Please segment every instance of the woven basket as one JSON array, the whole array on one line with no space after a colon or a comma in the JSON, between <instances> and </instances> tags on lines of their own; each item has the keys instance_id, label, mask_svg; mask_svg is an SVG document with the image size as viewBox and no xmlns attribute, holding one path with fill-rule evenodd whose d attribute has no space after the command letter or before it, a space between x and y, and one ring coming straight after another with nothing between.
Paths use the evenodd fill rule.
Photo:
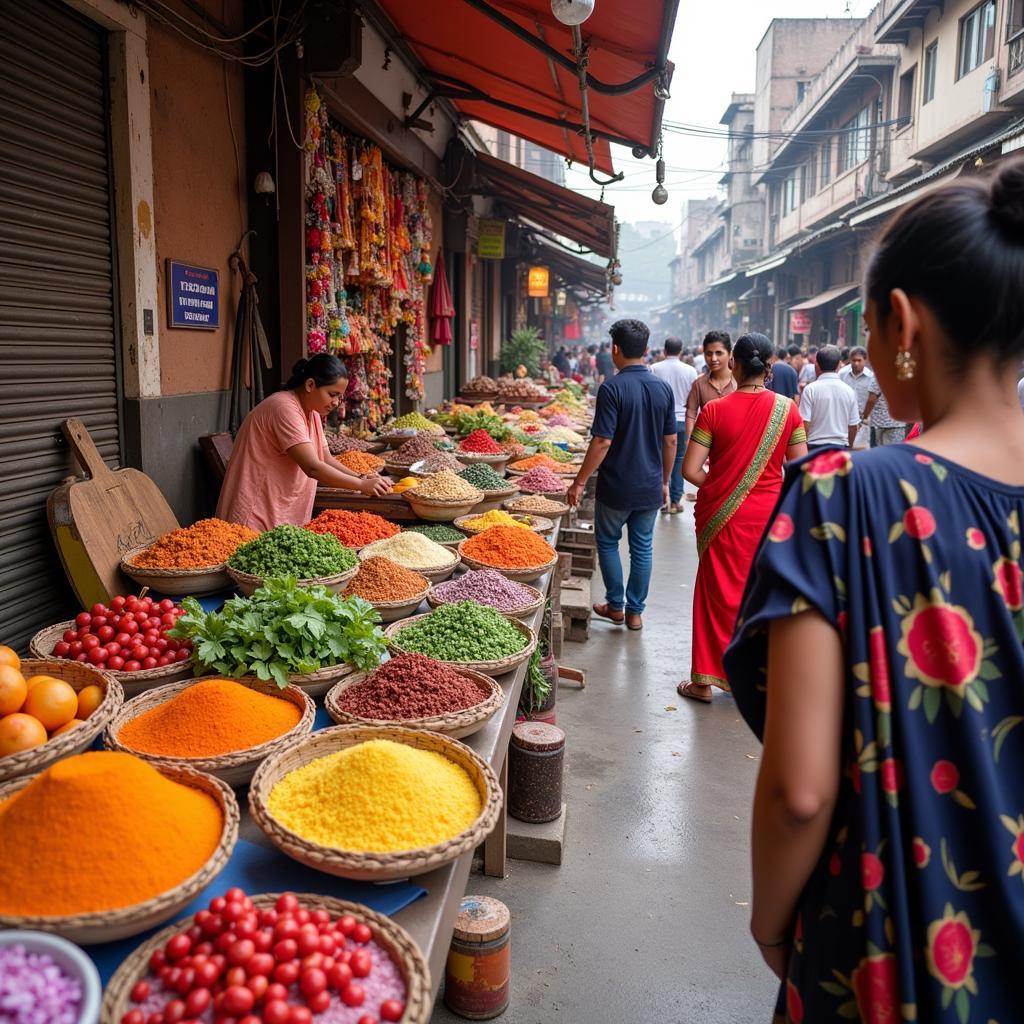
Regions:
<instances>
[{"instance_id":1,"label":"woven basket","mask_svg":"<svg viewBox=\"0 0 1024 1024\"><path fill-rule=\"evenodd\" d=\"M268 682L250 678L246 684L253 689L289 701L297 706L302 714L299 722L290 730L278 737L253 747L217 756L186 758L154 754L134 749L122 743L119 738L120 731L129 721L171 699L203 679L198 679L168 684L147 692L123 705L108 726L104 735L104 746L109 750L128 752L158 766L185 767L208 773L233 787L242 786L249 781L261 761L291 743L294 739L307 735L312 731L316 709L315 702L304 692L294 685L282 690L272 681Z\"/></svg>"},{"instance_id":2,"label":"woven basket","mask_svg":"<svg viewBox=\"0 0 1024 1024\"><path fill-rule=\"evenodd\" d=\"M384 468L385 473L395 481L410 476L418 475L411 472L411 464L402 464L386 461Z\"/></svg>"},{"instance_id":3,"label":"woven basket","mask_svg":"<svg viewBox=\"0 0 1024 1024\"><path fill-rule=\"evenodd\" d=\"M532 515L538 515L538 513L528 511L517 507L517 505L526 495L521 494L504 502L501 507L512 513L521 512ZM560 511L543 514L556 523L570 510L570 506L562 501Z\"/></svg>"},{"instance_id":4,"label":"woven basket","mask_svg":"<svg viewBox=\"0 0 1024 1024\"><path fill-rule=\"evenodd\" d=\"M104 667L103 671L117 680L123 689L125 699L129 699L153 687L173 681L191 677L193 673L192 663L187 660L165 666L133 672L115 671ZM28 649L35 658L48 659L53 658L53 648L67 630L76 628L73 619L43 629L32 638ZM70 659L58 659L71 664L79 664Z\"/></svg>"},{"instance_id":5,"label":"woven basket","mask_svg":"<svg viewBox=\"0 0 1024 1024\"><path fill-rule=\"evenodd\" d=\"M538 534L544 534L549 533L553 530L555 525L553 521L533 513L510 513L516 521L522 523ZM453 522L453 526L471 535L479 534L489 527L475 528L469 525L470 521L477 517L476 512Z\"/></svg>"},{"instance_id":6,"label":"woven basket","mask_svg":"<svg viewBox=\"0 0 1024 1024\"><path fill-rule=\"evenodd\" d=\"M370 926L375 941L386 950L398 969L406 988L405 1010L400 1024L428 1024L432 1010L432 989L428 964L417 944L405 930L391 919L362 905L326 896L311 894L296 894L300 905L307 910L324 909L334 919L347 914ZM118 1024L126 1013L136 1005L130 1002L131 988L149 975L148 961L153 952L164 947L171 937L192 926L194 916L174 923L139 946L118 968L105 989L101 1013L100 1024ZM281 893L252 895L253 904L259 909L272 909Z\"/></svg>"},{"instance_id":7,"label":"woven basket","mask_svg":"<svg viewBox=\"0 0 1024 1024\"><path fill-rule=\"evenodd\" d=\"M527 587L536 597L527 605L509 611L494 609L508 619L518 619L527 618L539 609L545 603L545 597L543 593L534 587ZM431 608L437 608L446 603L453 603L438 600L432 587L427 596L427 602Z\"/></svg>"},{"instance_id":8,"label":"woven basket","mask_svg":"<svg viewBox=\"0 0 1024 1024\"><path fill-rule=\"evenodd\" d=\"M343 591L348 581L354 576L358 569L358 564L339 574L322 578L300 579L296 581L298 586L307 587L322 585L339 594ZM250 596L264 584L264 578L239 571L227 566L227 572L238 588L246 596Z\"/></svg>"},{"instance_id":9,"label":"woven basket","mask_svg":"<svg viewBox=\"0 0 1024 1024\"><path fill-rule=\"evenodd\" d=\"M498 475L504 475L507 466L511 458L511 454L506 452L496 453L477 453L464 451L457 448L452 454L461 462L468 466L482 463L491 466Z\"/></svg>"},{"instance_id":10,"label":"woven basket","mask_svg":"<svg viewBox=\"0 0 1024 1024\"><path fill-rule=\"evenodd\" d=\"M573 463L561 463L558 468L550 470L558 476L568 478L572 478L577 475L579 468L579 464ZM525 475L530 470L518 470L509 466L507 473L510 481L515 481Z\"/></svg>"},{"instance_id":11,"label":"woven basket","mask_svg":"<svg viewBox=\"0 0 1024 1024\"><path fill-rule=\"evenodd\" d=\"M436 541L434 542L440 545L451 549L454 551L462 540L467 539L464 535L458 539L450 541ZM421 524L414 523L404 528L405 531L410 531L411 526L422 525L424 524Z\"/></svg>"},{"instance_id":12,"label":"woven basket","mask_svg":"<svg viewBox=\"0 0 1024 1024\"><path fill-rule=\"evenodd\" d=\"M518 487L510 483L510 486L501 489L487 490L483 491L484 497L471 511L470 515L482 515L491 510L500 508L506 500L519 493Z\"/></svg>"},{"instance_id":13,"label":"woven basket","mask_svg":"<svg viewBox=\"0 0 1024 1024\"><path fill-rule=\"evenodd\" d=\"M174 596L192 595L197 596L209 594L228 589L232 586L225 563L200 568L172 569L139 567L132 564L132 559L141 552L147 550L148 545L131 550L121 559L120 566L122 572L138 584L163 594Z\"/></svg>"},{"instance_id":14,"label":"woven basket","mask_svg":"<svg viewBox=\"0 0 1024 1024\"><path fill-rule=\"evenodd\" d=\"M468 514L484 497L483 492L477 490L473 498L443 500L419 497L415 496L415 488L403 492L402 496L420 519L435 522L450 522L457 518Z\"/></svg>"},{"instance_id":15,"label":"woven basket","mask_svg":"<svg viewBox=\"0 0 1024 1024\"><path fill-rule=\"evenodd\" d=\"M165 777L208 793L221 806L224 822L220 842L204 866L172 889L148 900L124 908L59 916L17 915L0 915L0 929L33 929L57 934L80 945L109 942L135 935L164 923L182 910L217 876L227 863L236 843L240 817L239 809L234 793L227 784L208 775L186 768L154 765ZM0 803L23 788L36 776L26 776L0 786ZM97 821L96 828L104 828L104 822Z\"/></svg>"},{"instance_id":16,"label":"woven basket","mask_svg":"<svg viewBox=\"0 0 1024 1024\"><path fill-rule=\"evenodd\" d=\"M380 616L381 622L387 624L407 617L415 612L420 606L429 593L430 588L428 580L428 586L420 593L416 597L399 601L382 602L374 601L369 602ZM448 573L454 572L454 566Z\"/></svg>"},{"instance_id":17,"label":"woven basket","mask_svg":"<svg viewBox=\"0 0 1024 1024\"><path fill-rule=\"evenodd\" d=\"M464 661L445 661L444 663L460 669L467 669L484 674L494 676L501 675L514 669L531 655L537 644L537 637L531 628L517 618L508 619L527 640L526 646L520 651L505 658L491 661L468 662ZM388 645L389 652L393 655L407 653L394 639L400 630L427 617L428 612L391 625L384 630Z\"/></svg>"},{"instance_id":18,"label":"woven basket","mask_svg":"<svg viewBox=\"0 0 1024 1024\"><path fill-rule=\"evenodd\" d=\"M355 667L347 663L342 662L335 665L322 667L314 673L306 674L293 674L288 676L289 685L297 687L310 697L314 698L322 696L340 679L353 672ZM257 679L252 676L241 676L238 681L250 684Z\"/></svg>"},{"instance_id":19,"label":"woven basket","mask_svg":"<svg viewBox=\"0 0 1024 1024\"><path fill-rule=\"evenodd\" d=\"M464 541L458 549L464 564L470 569L492 569L500 573L508 579L524 583L532 583L554 568L558 560L557 551L548 562L538 566L522 568L506 568L482 562L464 554Z\"/></svg>"},{"instance_id":20,"label":"woven basket","mask_svg":"<svg viewBox=\"0 0 1024 1024\"><path fill-rule=\"evenodd\" d=\"M453 574L460 563L460 557L457 548L461 541L454 545L441 545L451 551L452 559L450 563L442 567L405 567L411 571L423 576L433 583L449 579ZM373 557L372 553L365 555L362 550L359 556L361 560L369 557Z\"/></svg>"},{"instance_id":21,"label":"woven basket","mask_svg":"<svg viewBox=\"0 0 1024 1024\"><path fill-rule=\"evenodd\" d=\"M565 504L568 489L568 485L564 490L554 491L544 491L538 492L526 491L522 491L523 495L534 495L542 497Z\"/></svg>"},{"instance_id":22,"label":"woven basket","mask_svg":"<svg viewBox=\"0 0 1024 1024\"><path fill-rule=\"evenodd\" d=\"M119 683L106 671L75 661L48 659L22 659L20 671L26 679L34 675L49 675L67 682L77 692L89 685L99 685L104 691L104 698L90 717L82 724L31 749L0 757L0 783L39 772L57 760L86 750L116 714L124 699L123 691Z\"/></svg>"},{"instance_id":23,"label":"woven basket","mask_svg":"<svg viewBox=\"0 0 1024 1024\"><path fill-rule=\"evenodd\" d=\"M385 726L336 726L313 734L263 762L253 778L249 793L249 804L253 819L280 850L299 862L329 874L356 880L384 881L421 875L451 862L480 844L495 827L502 811L502 791L493 769L468 747L439 733ZM468 772L481 798L482 812L471 826L454 837L422 849L390 853L347 851L322 846L299 836L277 822L267 808L267 801L274 785L290 772L316 759L369 740L386 739L442 754Z\"/></svg>"},{"instance_id":24,"label":"woven basket","mask_svg":"<svg viewBox=\"0 0 1024 1024\"><path fill-rule=\"evenodd\" d=\"M458 673L471 679L481 687L481 695L487 693L480 703L457 712L415 719L369 719L344 710L338 701L346 691L360 684L368 677L369 673L357 673L338 683L325 697L325 708L335 723L342 725L388 726L427 730L458 739L471 735L483 727L504 705L505 693L491 677L468 669L456 668Z\"/></svg>"}]
</instances>

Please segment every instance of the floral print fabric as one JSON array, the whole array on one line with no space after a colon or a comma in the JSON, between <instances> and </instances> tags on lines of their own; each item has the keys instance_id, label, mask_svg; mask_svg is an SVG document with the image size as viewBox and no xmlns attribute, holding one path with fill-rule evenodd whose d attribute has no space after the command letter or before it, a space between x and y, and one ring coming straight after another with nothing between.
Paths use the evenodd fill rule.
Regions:
<instances>
[{"instance_id":1,"label":"floral print fabric","mask_svg":"<svg viewBox=\"0 0 1024 1024\"><path fill-rule=\"evenodd\" d=\"M844 636L846 668L841 789L826 848L800 900L786 982L781 989L775 1020L793 1024L857 1020L877 1024L903 1021L1002 1024L1024 1019L1024 679L1024 574L1020 565L1024 489L1001 485L912 445L897 445L859 453L827 450L796 464L760 546L725 667L741 712L760 737L764 725L767 626L771 620L814 608Z\"/></svg>"}]
</instances>

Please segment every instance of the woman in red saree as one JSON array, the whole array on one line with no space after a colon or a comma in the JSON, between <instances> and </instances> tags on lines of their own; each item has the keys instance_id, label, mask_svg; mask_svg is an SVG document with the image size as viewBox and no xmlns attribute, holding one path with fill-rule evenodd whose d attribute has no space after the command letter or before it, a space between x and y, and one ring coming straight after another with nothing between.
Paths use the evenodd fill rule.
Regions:
<instances>
[{"instance_id":1,"label":"woman in red saree","mask_svg":"<svg viewBox=\"0 0 1024 1024\"><path fill-rule=\"evenodd\" d=\"M699 563L694 592L691 678L677 685L679 695L710 703L713 687L729 689L721 659L733 633L752 560L781 491L783 462L807 454L806 434L798 409L792 401L765 388L772 346L767 336L747 333L736 342L733 353L737 391L706 406L700 414L685 453L682 470L684 478L699 489L695 512Z\"/></svg>"}]
</instances>

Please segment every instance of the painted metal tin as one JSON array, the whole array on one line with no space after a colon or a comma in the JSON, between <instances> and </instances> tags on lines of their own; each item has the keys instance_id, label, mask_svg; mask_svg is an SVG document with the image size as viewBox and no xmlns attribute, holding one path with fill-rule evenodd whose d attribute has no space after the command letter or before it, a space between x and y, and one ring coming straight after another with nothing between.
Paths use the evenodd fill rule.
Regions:
<instances>
[{"instance_id":1,"label":"painted metal tin","mask_svg":"<svg viewBox=\"0 0 1024 1024\"><path fill-rule=\"evenodd\" d=\"M490 897L469 895L462 898L446 965L444 1001L453 1013L465 1019L484 1020L499 1016L508 1006L510 995L510 912L502 902Z\"/></svg>"},{"instance_id":2,"label":"painted metal tin","mask_svg":"<svg viewBox=\"0 0 1024 1024\"><path fill-rule=\"evenodd\" d=\"M556 725L536 720L517 723L513 728L508 754L509 759L508 812L512 817L525 822L540 823L556 820L561 813L565 732Z\"/></svg>"}]
</instances>

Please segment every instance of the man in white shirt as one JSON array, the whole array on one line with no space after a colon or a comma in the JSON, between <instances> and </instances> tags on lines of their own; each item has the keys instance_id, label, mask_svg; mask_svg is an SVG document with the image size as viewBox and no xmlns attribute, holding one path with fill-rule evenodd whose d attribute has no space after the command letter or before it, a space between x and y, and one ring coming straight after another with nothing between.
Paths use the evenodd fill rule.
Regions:
<instances>
[{"instance_id":1,"label":"man in white shirt","mask_svg":"<svg viewBox=\"0 0 1024 1024\"><path fill-rule=\"evenodd\" d=\"M817 376L816 380L806 385L800 397L799 409L807 431L809 449L831 446L853 447L861 419L861 415L856 396L852 388L842 381L836 371L841 357L839 349L830 345L822 348L817 354L816 368Z\"/></svg>"},{"instance_id":2,"label":"man in white shirt","mask_svg":"<svg viewBox=\"0 0 1024 1024\"><path fill-rule=\"evenodd\" d=\"M686 447L686 407L691 388L698 378L698 371L681 359L683 344L679 338L669 337L664 342L664 358L650 367L651 371L669 385L674 397L677 432L677 442L676 457L670 480L670 504L663 510L673 514L680 512L684 486L681 470L682 462Z\"/></svg>"},{"instance_id":3,"label":"man in white shirt","mask_svg":"<svg viewBox=\"0 0 1024 1024\"><path fill-rule=\"evenodd\" d=\"M706 368L706 359L700 346L698 346L693 351L693 365L698 374L703 373Z\"/></svg>"},{"instance_id":4,"label":"man in white shirt","mask_svg":"<svg viewBox=\"0 0 1024 1024\"><path fill-rule=\"evenodd\" d=\"M852 446L855 450L864 449L870 447L870 431L865 414L865 409L870 394L871 384L874 379L874 373L866 366L867 354L863 347L858 346L850 350L850 363L839 371L839 378L852 388L856 396L861 417L861 423Z\"/></svg>"},{"instance_id":5,"label":"man in white shirt","mask_svg":"<svg viewBox=\"0 0 1024 1024\"><path fill-rule=\"evenodd\" d=\"M815 359L816 360L817 349L813 346L808 349L806 359L798 372L798 382L801 393L807 385L815 381L817 375Z\"/></svg>"}]
</instances>

